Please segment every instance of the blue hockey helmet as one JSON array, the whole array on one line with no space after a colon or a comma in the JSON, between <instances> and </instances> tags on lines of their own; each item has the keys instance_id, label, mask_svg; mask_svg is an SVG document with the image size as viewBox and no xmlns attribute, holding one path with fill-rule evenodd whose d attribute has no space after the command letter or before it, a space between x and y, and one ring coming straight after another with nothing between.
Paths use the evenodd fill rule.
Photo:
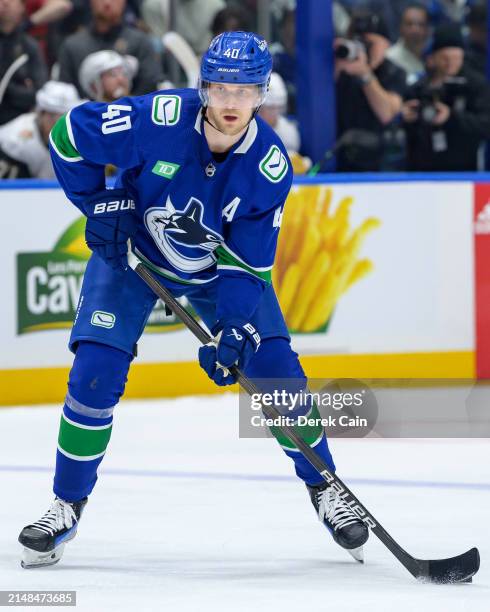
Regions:
<instances>
[{"instance_id":1,"label":"blue hockey helmet","mask_svg":"<svg viewBox=\"0 0 490 612\"><path fill-rule=\"evenodd\" d=\"M203 105L207 106L209 101L207 90L209 83L219 83L257 85L259 92L257 107L261 105L265 97L272 69L272 59L265 39L251 32L234 31L221 33L212 40L208 49L203 56L201 63L199 86L199 92Z\"/></svg>"}]
</instances>

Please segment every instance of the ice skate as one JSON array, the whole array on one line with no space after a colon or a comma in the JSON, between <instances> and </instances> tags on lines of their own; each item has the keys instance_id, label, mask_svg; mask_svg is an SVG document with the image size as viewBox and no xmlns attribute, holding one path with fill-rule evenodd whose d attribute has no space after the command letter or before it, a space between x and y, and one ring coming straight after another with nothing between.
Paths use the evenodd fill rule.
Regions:
<instances>
[{"instance_id":1,"label":"ice skate","mask_svg":"<svg viewBox=\"0 0 490 612\"><path fill-rule=\"evenodd\" d=\"M331 533L335 542L347 550L356 561L363 563L364 560L362 547L369 537L369 532L368 528L365 524L338 493L334 488L326 483L316 486L307 486L313 506L314 506L319 518Z\"/></svg>"},{"instance_id":2,"label":"ice skate","mask_svg":"<svg viewBox=\"0 0 490 612\"><path fill-rule=\"evenodd\" d=\"M76 534L79 521L88 498L85 498L77 502L68 502L56 497L51 506L41 519L27 526L21 531L18 540L24 547L23 556L21 566L26 569L52 565L56 563L61 559L66 542L74 538Z\"/></svg>"}]
</instances>

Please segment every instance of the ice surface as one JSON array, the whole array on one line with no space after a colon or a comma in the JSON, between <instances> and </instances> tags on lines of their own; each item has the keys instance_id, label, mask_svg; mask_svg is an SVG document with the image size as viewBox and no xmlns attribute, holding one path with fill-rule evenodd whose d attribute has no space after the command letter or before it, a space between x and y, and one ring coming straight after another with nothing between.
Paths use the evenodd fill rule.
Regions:
<instances>
[{"instance_id":1,"label":"ice surface","mask_svg":"<svg viewBox=\"0 0 490 612\"><path fill-rule=\"evenodd\" d=\"M85 512L77 538L67 545L64 558L55 567L26 571L19 566L21 548L16 539L22 526L39 518L51 502L52 469L60 411L58 407L0 409L0 477L2 481L0 511L0 589L76 589L79 610L104 611L246 611L357 611L490 611L490 469L488 440L332 440L331 445L340 475L395 538L415 556L429 558L452 556L478 545L483 563L472 584L443 586L418 584L373 535L365 548L366 565L358 565L334 543L316 518L303 485L292 476L291 464L272 440L242 440L238 438L238 398L229 395L221 397L185 398L169 401L124 402L117 410L111 443L96 487Z\"/></svg>"}]
</instances>

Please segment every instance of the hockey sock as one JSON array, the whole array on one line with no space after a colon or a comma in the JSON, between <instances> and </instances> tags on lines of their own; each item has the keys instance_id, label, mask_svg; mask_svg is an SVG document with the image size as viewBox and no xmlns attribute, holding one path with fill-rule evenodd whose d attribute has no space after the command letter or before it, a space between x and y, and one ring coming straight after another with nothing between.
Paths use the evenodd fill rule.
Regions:
<instances>
[{"instance_id":1,"label":"hockey sock","mask_svg":"<svg viewBox=\"0 0 490 612\"><path fill-rule=\"evenodd\" d=\"M54 483L54 493L66 501L77 501L89 495L93 488L97 479L97 469L105 454L112 430L113 411L123 393L129 367L131 356L123 351L101 344L80 341L70 376L60 424Z\"/></svg>"},{"instance_id":2,"label":"hockey sock","mask_svg":"<svg viewBox=\"0 0 490 612\"><path fill-rule=\"evenodd\" d=\"M283 447L287 456L294 460L296 475L310 486L314 486L324 482L323 478L318 472L298 450L287 450ZM325 432L322 430L321 435L317 442L309 445L314 449L316 453L328 466L335 473L335 465L329 449Z\"/></svg>"},{"instance_id":3,"label":"hockey sock","mask_svg":"<svg viewBox=\"0 0 490 612\"><path fill-rule=\"evenodd\" d=\"M320 422L320 415L316 404L313 404L306 415L309 420L313 419L316 424L296 425L296 431L300 436L316 453L329 467L334 473L335 465L329 449L325 432ZM322 477L314 467L303 456L294 443L289 440L277 427L271 427L270 430L288 456L294 461L296 474L308 485L316 485L323 481ZM293 418L297 418L298 414L293 411L289 416Z\"/></svg>"}]
</instances>

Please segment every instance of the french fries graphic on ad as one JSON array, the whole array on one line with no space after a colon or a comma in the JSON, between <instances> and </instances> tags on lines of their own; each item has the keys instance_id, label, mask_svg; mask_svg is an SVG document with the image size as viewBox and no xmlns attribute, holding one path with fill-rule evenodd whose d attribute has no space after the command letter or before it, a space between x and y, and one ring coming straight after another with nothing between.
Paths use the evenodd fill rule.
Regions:
<instances>
[{"instance_id":1,"label":"french fries graphic on ad","mask_svg":"<svg viewBox=\"0 0 490 612\"><path fill-rule=\"evenodd\" d=\"M273 281L283 313L290 331L307 333L324 330L339 300L353 285L371 272L374 266L370 259L358 258L366 236L380 225L380 221L372 217L366 219L354 230L350 225L350 210L353 204L353 197L344 197L332 212L332 189L322 185L303 185L291 191L285 207L273 273Z\"/></svg>"}]
</instances>

